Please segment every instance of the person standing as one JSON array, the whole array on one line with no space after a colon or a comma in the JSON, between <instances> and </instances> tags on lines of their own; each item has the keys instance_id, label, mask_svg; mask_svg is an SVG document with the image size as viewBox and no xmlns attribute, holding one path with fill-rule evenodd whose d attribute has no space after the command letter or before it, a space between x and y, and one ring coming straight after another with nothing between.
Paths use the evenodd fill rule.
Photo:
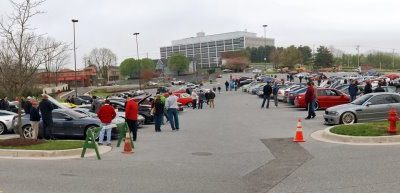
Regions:
<instances>
[{"instance_id":1,"label":"person standing","mask_svg":"<svg viewBox=\"0 0 400 193\"><path fill-rule=\"evenodd\" d=\"M101 103L99 98L96 97L98 96L92 96L92 107L91 105L92 110L94 113L98 113L100 106L101 108Z\"/></svg>"},{"instance_id":2,"label":"person standing","mask_svg":"<svg viewBox=\"0 0 400 193\"><path fill-rule=\"evenodd\" d=\"M205 92L204 94L207 106L208 104L209 106L209 99L210 99L209 95L209 91Z\"/></svg>"},{"instance_id":3,"label":"person standing","mask_svg":"<svg viewBox=\"0 0 400 193\"><path fill-rule=\"evenodd\" d=\"M215 108L214 100L215 98L215 92L214 92L210 90L208 95L209 97L209 104L210 108Z\"/></svg>"},{"instance_id":4,"label":"person standing","mask_svg":"<svg viewBox=\"0 0 400 193\"><path fill-rule=\"evenodd\" d=\"M203 103L206 97L205 96L205 92L204 94L203 90L200 90L199 94L198 95L198 109L202 109L203 107Z\"/></svg>"},{"instance_id":5,"label":"person standing","mask_svg":"<svg viewBox=\"0 0 400 193\"><path fill-rule=\"evenodd\" d=\"M43 134L44 138L51 139L53 140L54 139L53 132L53 125L52 112L54 108L52 103L48 100L48 95L44 94L41 102L39 104L39 110L40 110L43 122Z\"/></svg>"},{"instance_id":6,"label":"person standing","mask_svg":"<svg viewBox=\"0 0 400 193\"><path fill-rule=\"evenodd\" d=\"M370 80L367 80L366 84L364 88L364 94L368 94L374 92L372 90L372 86Z\"/></svg>"},{"instance_id":7,"label":"person standing","mask_svg":"<svg viewBox=\"0 0 400 193\"><path fill-rule=\"evenodd\" d=\"M37 139L38 138L39 124L41 116L40 116L39 112L38 105L37 101L32 101L32 108L30 108L30 112L29 113L30 117L30 121L32 128L32 137L33 139Z\"/></svg>"},{"instance_id":8,"label":"person standing","mask_svg":"<svg viewBox=\"0 0 400 193\"><path fill-rule=\"evenodd\" d=\"M356 98L358 90L358 88L355 81L353 80L350 85L348 89L348 92L350 96L350 102L354 101Z\"/></svg>"},{"instance_id":9,"label":"person standing","mask_svg":"<svg viewBox=\"0 0 400 193\"><path fill-rule=\"evenodd\" d=\"M73 96L70 98L70 103L75 104L75 95L71 95Z\"/></svg>"},{"instance_id":10,"label":"person standing","mask_svg":"<svg viewBox=\"0 0 400 193\"><path fill-rule=\"evenodd\" d=\"M385 92L385 91L382 87L382 83L380 82L379 81L378 86L374 91L375 92Z\"/></svg>"},{"instance_id":11,"label":"person standing","mask_svg":"<svg viewBox=\"0 0 400 193\"><path fill-rule=\"evenodd\" d=\"M32 106L32 98L28 96L26 101L25 102L22 106L24 110L24 111L26 114L30 114L30 113Z\"/></svg>"},{"instance_id":12,"label":"person standing","mask_svg":"<svg viewBox=\"0 0 400 193\"><path fill-rule=\"evenodd\" d=\"M275 105L275 107L278 107L278 97L277 99L278 95L278 92L279 88L276 82L275 83L272 89L273 97Z\"/></svg>"},{"instance_id":13,"label":"person standing","mask_svg":"<svg viewBox=\"0 0 400 193\"><path fill-rule=\"evenodd\" d=\"M164 104L161 100L161 99L160 95L157 95L155 100L152 105L152 108L154 108L154 112L155 128L155 132L161 132L162 119L164 115ZM194 93L194 91L191 92Z\"/></svg>"},{"instance_id":14,"label":"person standing","mask_svg":"<svg viewBox=\"0 0 400 193\"><path fill-rule=\"evenodd\" d=\"M180 129L179 126L178 110L179 106L178 108L177 96L173 95L171 91L169 94L170 95L167 99L166 102L166 106L169 117L171 127L174 132L174 130L178 131Z\"/></svg>"},{"instance_id":15,"label":"person standing","mask_svg":"<svg viewBox=\"0 0 400 193\"><path fill-rule=\"evenodd\" d=\"M6 111L10 110L9 104L8 97L4 97L0 102L0 109L2 110L6 110Z\"/></svg>"},{"instance_id":16,"label":"person standing","mask_svg":"<svg viewBox=\"0 0 400 193\"><path fill-rule=\"evenodd\" d=\"M193 109L196 109L197 105L198 98L198 94L195 92L198 90L194 90L191 95L192 101L192 105Z\"/></svg>"},{"instance_id":17,"label":"person standing","mask_svg":"<svg viewBox=\"0 0 400 193\"><path fill-rule=\"evenodd\" d=\"M316 116L314 110L314 103L313 105L315 94L315 90L310 81L309 83L308 81L307 85L307 89L305 95L305 101L307 105L308 111L308 116L304 119L310 119L315 117Z\"/></svg>"},{"instance_id":18,"label":"person standing","mask_svg":"<svg viewBox=\"0 0 400 193\"><path fill-rule=\"evenodd\" d=\"M108 100L106 100L104 105L100 107L100 108L97 114L102 124L102 128L100 132L99 139L99 145L103 145L104 135L106 131L107 133L107 140L106 142L107 146L111 146L111 134L112 128L111 124L112 120L116 117L116 112L114 108L110 105L110 101Z\"/></svg>"},{"instance_id":19,"label":"person standing","mask_svg":"<svg viewBox=\"0 0 400 193\"><path fill-rule=\"evenodd\" d=\"M138 110L138 103L135 102L133 98L128 97L127 100L125 108L125 115L126 121L130 130L131 133L132 131L132 140L135 141L137 140L137 128ZM160 99L161 101L161 98Z\"/></svg>"},{"instance_id":20,"label":"person standing","mask_svg":"<svg viewBox=\"0 0 400 193\"><path fill-rule=\"evenodd\" d=\"M69 97L68 95L65 101L67 103L71 103L70 99L70 95Z\"/></svg>"},{"instance_id":21,"label":"person standing","mask_svg":"<svg viewBox=\"0 0 400 193\"><path fill-rule=\"evenodd\" d=\"M303 76L299 76L298 79L299 77L299 82L302 83Z\"/></svg>"},{"instance_id":22,"label":"person standing","mask_svg":"<svg viewBox=\"0 0 400 193\"><path fill-rule=\"evenodd\" d=\"M267 99L267 103L266 108L269 108L270 97L272 92L272 88L269 82L263 87L263 101L261 107L262 108L264 107L265 103L265 102Z\"/></svg>"},{"instance_id":23,"label":"person standing","mask_svg":"<svg viewBox=\"0 0 400 193\"><path fill-rule=\"evenodd\" d=\"M219 95L221 92L221 86L219 82L217 87L218 91Z\"/></svg>"},{"instance_id":24,"label":"person standing","mask_svg":"<svg viewBox=\"0 0 400 193\"><path fill-rule=\"evenodd\" d=\"M225 85L226 91L230 90L229 89L229 82L227 81L226 80Z\"/></svg>"}]
</instances>

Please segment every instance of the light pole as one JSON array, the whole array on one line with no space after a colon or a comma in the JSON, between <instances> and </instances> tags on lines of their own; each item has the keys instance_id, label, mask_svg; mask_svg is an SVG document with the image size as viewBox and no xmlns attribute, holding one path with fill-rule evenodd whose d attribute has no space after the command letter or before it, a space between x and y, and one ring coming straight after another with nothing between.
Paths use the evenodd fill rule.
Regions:
<instances>
[{"instance_id":1,"label":"light pole","mask_svg":"<svg viewBox=\"0 0 400 193\"><path fill-rule=\"evenodd\" d=\"M360 46L358 45L356 46L357 54L357 61L358 69L360 66L360 61L359 50Z\"/></svg>"},{"instance_id":2,"label":"light pole","mask_svg":"<svg viewBox=\"0 0 400 193\"><path fill-rule=\"evenodd\" d=\"M137 59L139 63L139 90L141 90L141 64L139 60L139 56L138 43L138 36L139 34L140 33L136 32L132 34L135 35L136 39L137 55Z\"/></svg>"},{"instance_id":3,"label":"light pole","mask_svg":"<svg viewBox=\"0 0 400 193\"><path fill-rule=\"evenodd\" d=\"M269 25L264 25L266 24L262 25L264 29L264 39L265 37L264 48L266 52L267 39L266 36L266 27ZM267 67L267 56L265 55L264 59L266 64L266 69Z\"/></svg>"},{"instance_id":4,"label":"light pole","mask_svg":"<svg viewBox=\"0 0 400 193\"><path fill-rule=\"evenodd\" d=\"M74 44L73 42L74 46L74 58L75 74L75 94L76 98L78 96L77 87L77 76L76 61L76 46L75 41L76 43L75 32L75 23L76 23L79 21L75 19L72 19L73 26L73 30Z\"/></svg>"}]
</instances>

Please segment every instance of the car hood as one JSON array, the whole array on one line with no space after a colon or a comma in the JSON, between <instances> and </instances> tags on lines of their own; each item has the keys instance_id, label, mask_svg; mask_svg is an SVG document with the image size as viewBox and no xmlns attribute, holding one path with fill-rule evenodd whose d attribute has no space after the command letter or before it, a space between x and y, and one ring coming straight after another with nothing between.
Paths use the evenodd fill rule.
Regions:
<instances>
[{"instance_id":1,"label":"car hood","mask_svg":"<svg viewBox=\"0 0 400 193\"><path fill-rule=\"evenodd\" d=\"M345 112L346 111L354 111L356 109L364 107L362 105L358 105L352 104L348 103L350 104L345 104L339 105L325 109L328 111Z\"/></svg>"}]
</instances>

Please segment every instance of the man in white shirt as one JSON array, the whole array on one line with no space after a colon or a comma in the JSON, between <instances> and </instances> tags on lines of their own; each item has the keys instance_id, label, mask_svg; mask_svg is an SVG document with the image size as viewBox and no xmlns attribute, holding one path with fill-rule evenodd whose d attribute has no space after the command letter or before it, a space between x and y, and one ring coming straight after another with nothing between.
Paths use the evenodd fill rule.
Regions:
<instances>
[{"instance_id":1,"label":"man in white shirt","mask_svg":"<svg viewBox=\"0 0 400 193\"><path fill-rule=\"evenodd\" d=\"M178 100L178 97L172 94L172 92L169 92L169 97L167 98L166 99L165 105L167 110L168 115L170 124L173 131L178 131L179 129L178 109L179 108L177 100Z\"/></svg>"}]
</instances>

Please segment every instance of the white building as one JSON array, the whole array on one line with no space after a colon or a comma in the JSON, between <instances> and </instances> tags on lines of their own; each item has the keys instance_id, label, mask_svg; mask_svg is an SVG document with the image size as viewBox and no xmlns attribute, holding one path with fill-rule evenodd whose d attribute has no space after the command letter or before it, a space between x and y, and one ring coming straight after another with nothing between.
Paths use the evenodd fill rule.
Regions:
<instances>
[{"instance_id":1,"label":"white building","mask_svg":"<svg viewBox=\"0 0 400 193\"><path fill-rule=\"evenodd\" d=\"M204 32L199 32L196 37L186 38L172 41L172 46L162 47L161 46L160 51L161 59L168 59L172 54L177 53L184 55L196 63L196 68L211 68L220 67L221 64L220 55L222 52L233 51L244 49L248 47L258 47L266 45L274 46L274 39L269 38L257 37L257 34L245 31L237 31L235 32L223 33L219 34L209 35L206 36Z\"/></svg>"}]
</instances>

